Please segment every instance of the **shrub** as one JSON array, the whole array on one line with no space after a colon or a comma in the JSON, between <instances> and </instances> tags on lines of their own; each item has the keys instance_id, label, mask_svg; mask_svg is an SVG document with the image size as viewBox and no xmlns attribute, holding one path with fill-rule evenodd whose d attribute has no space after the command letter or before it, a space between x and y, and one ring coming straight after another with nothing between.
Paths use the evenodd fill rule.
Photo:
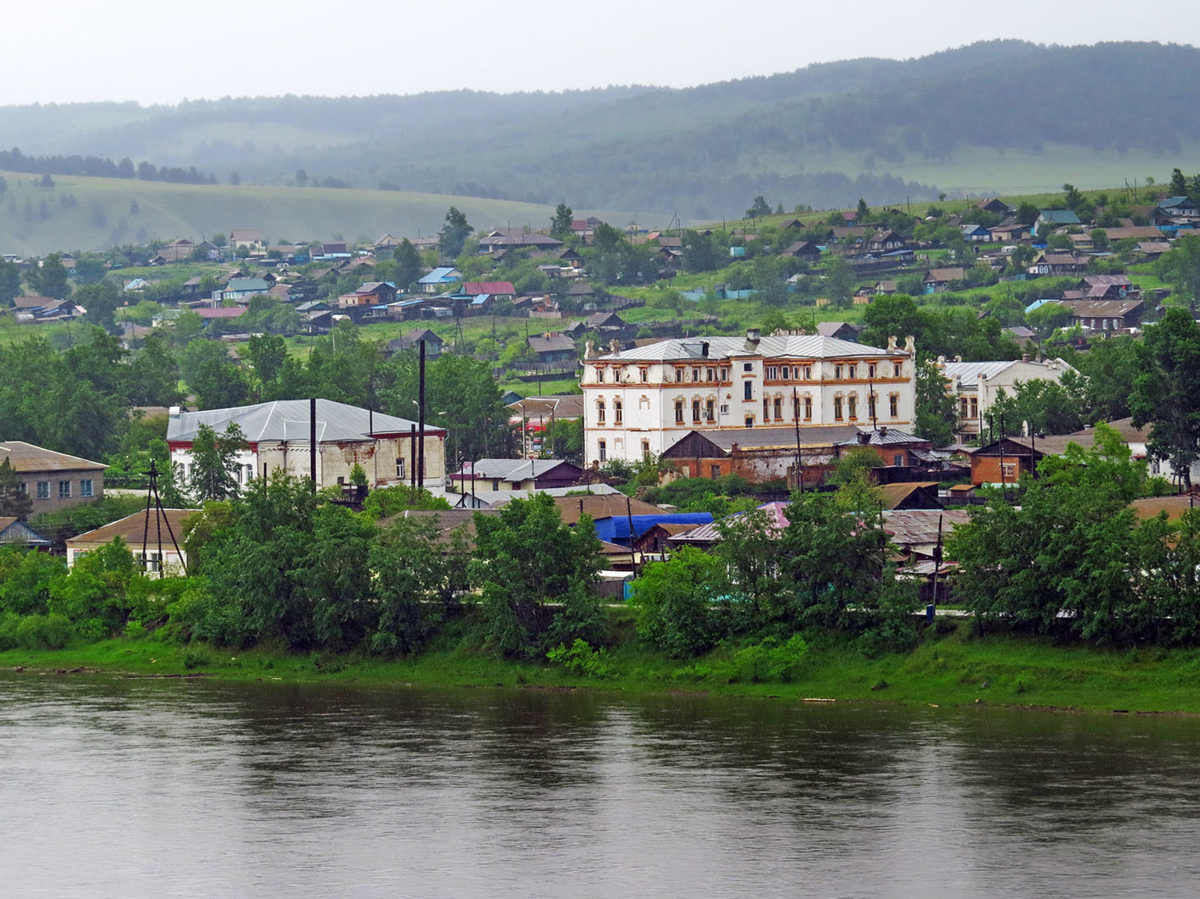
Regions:
<instances>
[{"instance_id":1,"label":"shrub","mask_svg":"<svg viewBox=\"0 0 1200 899\"><path fill-rule=\"evenodd\" d=\"M562 665L566 671L574 676L601 679L610 676L607 650L603 649L596 650L582 638L577 638L569 648L561 644L547 653L547 659Z\"/></svg>"},{"instance_id":2,"label":"shrub","mask_svg":"<svg viewBox=\"0 0 1200 899\"><path fill-rule=\"evenodd\" d=\"M72 630L70 622L64 615L53 613L48 615L29 615L21 619L15 630L16 641L19 646L30 649L63 649L70 640Z\"/></svg>"},{"instance_id":3,"label":"shrub","mask_svg":"<svg viewBox=\"0 0 1200 899\"><path fill-rule=\"evenodd\" d=\"M801 665L807 654L808 645L799 634L795 634L781 646L775 638L768 638L759 643L739 649L733 656L730 682L747 681L754 683L773 682L792 682L798 676Z\"/></svg>"}]
</instances>

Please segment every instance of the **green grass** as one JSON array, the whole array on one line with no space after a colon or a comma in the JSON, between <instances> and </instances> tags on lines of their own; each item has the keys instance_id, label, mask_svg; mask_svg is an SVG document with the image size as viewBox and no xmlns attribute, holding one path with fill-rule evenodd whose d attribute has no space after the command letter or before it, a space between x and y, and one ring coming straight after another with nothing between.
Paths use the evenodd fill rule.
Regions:
<instances>
[{"instance_id":1,"label":"green grass","mask_svg":"<svg viewBox=\"0 0 1200 899\"><path fill-rule=\"evenodd\" d=\"M338 235L349 241L372 242L386 232L400 237L436 234L451 203L461 209L478 232L506 224L548 225L554 207L511 201L393 191L213 185L182 185L122 179L56 176L53 189L42 189L35 176L24 173L0 172L7 181L7 190L0 198L0 247L6 252L40 255L55 251L104 249L114 244L186 237L198 241L217 232L228 234L231 229L258 229L270 241L329 239ZM629 220L633 213L601 210L576 210L578 216L593 215L620 223ZM62 199L74 197L74 206L62 206ZM136 200L137 212L131 210L131 202Z\"/></svg>"},{"instance_id":2,"label":"green grass","mask_svg":"<svg viewBox=\"0 0 1200 899\"><path fill-rule=\"evenodd\" d=\"M731 683L698 674L692 663L664 658L631 641L618 645L607 658L610 676L601 680L572 677L556 665L512 662L460 646L442 647L411 660L390 661L362 655L292 654L264 649L241 651L198 646L182 647L152 636L132 641L117 639L79 648L52 651L12 650L0 653L0 665L40 670L86 669L149 676L202 675L239 680L330 681L353 683L414 683L455 687L484 686L599 689L619 693L663 693L700 691L725 696L773 696L794 701L812 698L945 705L986 704L1107 711L1200 713L1200 650L1159 649L1111 650L1056 646L1046 642L1014 637L971 638L964 623L945 637L928 629L920 647L912 652L869 659L844 642L816 640L792 683ZM712 669L729 657L721 650L698 662ZM616 612L628 630L628 612Z\"/></svg>"}]
</instances>

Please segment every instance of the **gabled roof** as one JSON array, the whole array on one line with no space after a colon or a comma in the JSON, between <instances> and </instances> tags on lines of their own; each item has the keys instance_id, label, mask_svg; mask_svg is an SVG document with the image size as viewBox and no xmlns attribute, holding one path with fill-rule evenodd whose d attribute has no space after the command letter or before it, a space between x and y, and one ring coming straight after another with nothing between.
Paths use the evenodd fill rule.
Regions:
<instances>
[{"instance_id":1,"label":"gabled roof","mask_svg":"<svg viewBox=\"0 0 1200 899\"><path fill-rule=\"evenodd\" d=\"M53 544L34 531L26 524L15 517L0 517L0 545L39 546L49 546Z\"/></svg>"},{"instance_id":2,"label":"gabled roof","mask_svg":"<svg viewBox=\"0 0 1200 899\"><path fill-rule=\"evenodd\" d=\"M896 428L885 426L880 428L860 428L858 434L852 439L846 441L841 445L899 446L913 444L922 444L930 442Z\"/></svg>"},{"instance_id":3,"label":"gabled roof","mask_svg":"<svg viewBox=\"0 0 1200 899\"><path fill-rule=\"evenodd\" d=\"M965 269L962 267L950 267L946 268L934 268L929 271L925 279L926 281L941 282L960 281L965 279Z\"/></svg>"},{"instance_id":4,"label":"gabled roof","mask_svg":"<svg viewBox=\"0 0 1200 899\"><path fill-rule=\"evenodd\" d=\"M762 337L753 345L744 337L718 336L703 338L670 339L599 357L603 360L622 361L685 361L702 363L706 360L718 361L724 359L743 357L787 358L808 359L907 356L903 349L887 350L817 334L813 335L774 335ZM705 344L708 350L707 356L703 355Z\"/></svg>"},{"instance_id":5,"label":"gabled roof","mask_svg":"<svg viewBox=\"0 0 1200 899\"><path fill-rule=\"evenodd\" d=\"M797 439L795 427L763 427L710 430L694 429L674 444L681 447L685 439L700 438L724 455L731 454L735 445L740 450L777 450L794 453ZM860 429L853 425L831 425L827 426L800 426L800 448L829 447L856 442ZM671 457L673 447L665 452Z\"/></svg>"},{"instance_id":6,"label":"gabled roof","mask_svg":"<svg viewBox=\"0 0 1200 899\"><path fill-rule=\"evenodd\" d=\"M575 352L575 346L574 341L566 335L552 335L544 337L529 337L528 344L535 353L556 352Z\"/></svg>"},{"instance_id":7,"label":"gabled roof","mask_svg":"<svg viewBox=\"0 0 1200 899\"><path fill-rule=\"evenodd\" d=\"M195 509L163 509L161 516L157 508L150 511L147 523L147 512L141 511L65 541L68 547L108 545L119 536L132 548L136 546L140 547L144 533L157 549L160 524L164 549L171 548L168 527L182 547L182 527L190 517L200 513Z\"/></svg>"},{"instance_id":8,"label":"gabled roof","mask_svg":"<svg viewBox=\"0 0 1200 899\"><path fill-rule=\"evenodd\" d=\"M1075 317L1123 317L1140 308L1145 302L1139 299L1135 300L1119 300L1080 300L1064 301L1060 304L1071 311Z\"/></svg>"},{"instance_id":9,"label":"gabled roof","mask_svg":"<svg viewBox=\"0 0 1200 899\"><path fill-rule=\"evenodd\" d=\"M54 451L21 441L0 442L0 464L6 459L16 472L25 472L95 470L104 470L107 466L101 463Z\"/></svg>"},{"instance_id":10,"label":"gabled roof","mask_svg":"<svg viewBox=\"0 0 1200 899\"><path fill-rule=\"evenodd\" d=\"M1178 196L1162 200L1158 203L1158 207L1164 209L1169 209L1181 207L1188 208L1193 208L1197 205L1187 196Z\"/></svg>"},{"instance_id":11,"label":"gabled roof","mask_svg":"<svg viewBox=\"0 0 1200 899\"><path fill-rule=\"evenodd\" d=\"M1073 211L1064 209L1046 209L1039 212L1040 217L1045 221L1054 224L1064 225L1071 224L1081 224L1080 219Z\"/></svg>"},{"instance_id":12,"label":"gabled roof","mask_svg":"<svg viewBox=\"0 0 1200 899\"><path fill-rule=\"evenodd\" d=\"M980 376L985 376L989 382L1014 365L1030 365L1043 367L1047 372L1056 371L1073 371L1073 368L1060 358L1043 362L1024 362L1020 360L969 362L946 362L942 368L943 373L947 379L958 379L961 387L967 389L978 388Z\"/></svg>"},{"instance_id":13,"label":"gabled roof","mask_svg":"<svg viewBox=\"0 0 1200 899\"><path fill-rule=\"evenodd\" d=\"M508 408L519 416L523 410L526 418L530 420L543 419L578 419L584 415L584 398L582 394L568 394L531 397L520 399L508 404Z\"/></svg>"},{"instance_id":14,"label":"gabled roof","mask_svg":"<svg viewBox=\"0 0 1200 899\"><path fill-rule=\"evenodd\" d=\"M939 522L941 523L942 539L946 538L954 528L969 523L969 513L962 510L886 510L882 512L883 520L883 528L890 536L892 543L901 547L928 545L935 545L938 541Z\"/></svg>"},{"instance_id":15,"label":"gabled roof","mask_svg":"<svg viewBox=\"0 0 1200 899\"><path fill-rule=\"evenodd\" d=\"M433 284L448 283L458 279L459 274L454 267L436 267L429 274L425 275L419 279L419 283L424 284Z\"/></svg>"},{"instance_id":16,"label":"gabled roof","mask_svg":"<svg viewBox=\"0 0 1200 899\"><path fill-rule=\"evenodd\" d=\"M473 296L481 294L498 295L515 295L516 291L512 283L508 281L488 281L484 282L468 282L463 285L463 292L468 296Z\"/></svg>"},{"instance_id":17,"label":"gabled roof","mask_svg":"<svg viewBox=\"0 0 1200 899\"><path fill-rule=\"evenodd\" d=\"M238 424L249 443L284 441L293 441L307 444L309 439L309 400L285 400L233 408L183 413L169 420L167 438L169 442L189 443L195 438L199 425L204 424L221 433L231 423ZM370 435L409 434L414 421L377 412L371 417L368 410L324 399L317 399L317 438L319 443L365 441L371 439ZM427 422L425 430L426 435L445 433L441 429L431 428Z\"/></svg>"},{"instance_id":18,"label":"gabled roof","mask_svg":"<svg viewBox=\"0 0 1200 899\"><path fill-rule=\"evenodd\" d=\"M224 289L226 291L246 292L251 291L258 291L264 294L268 293L270 286L265 279L251 278L234 278L227 283Z\"/></svg>"},{"instance_id":19,"label":"gabled roof","mask_svg":"<svg viewBox=\"0 0 1200 899\"><path fill-rule=\"evenodd\" d=\"M581 473L581 469L573 464L562 460L550 459L481 459L473 463L464 461L462 470L453 476L457 478L470 480L472 473L479 479L501 480L518 482L532 478L541 478L562 467L564 474L572 474Z\"/></svg>"},{"instance_id":20,"label":"gabled roof","mask_svg":"<svg viewBox=\"0 0 1200 899\"><path fill-rule=\"evenodd\" d=\"M554 500L559 509L564 524L575 525L581 516L586 514L594 520L609 517L632 515L656 515L665 512L662 508L638 499L627 497L619 492L600 495L590 495L556 496Z\"/></svg>"}]
</instances>

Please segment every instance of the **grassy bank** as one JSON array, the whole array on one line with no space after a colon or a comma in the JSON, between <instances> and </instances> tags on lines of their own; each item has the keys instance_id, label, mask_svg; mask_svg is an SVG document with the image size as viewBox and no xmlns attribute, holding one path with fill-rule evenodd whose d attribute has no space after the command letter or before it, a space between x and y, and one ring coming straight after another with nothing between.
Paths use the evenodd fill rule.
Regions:
<instances>
[{"instance_id":1,"label":"grassy bank","mask_svg":"<svg viewBox=\"0 0 1200 899\"><path fill-rule=\"evenodd\" d=\"M814 643L791 682L757 683L742 680L730 683L725 673L730 654L722 649L695 663L667 659L630 642L617 647L605 659L608 675L601 678L574 677L558 665L513 662L458 646L442 646L411 660L388 661L362 655L298 654L262 648L242 652L178 644L149 637L133 640L117 639L82 647L59 650L11 650L0 653L0 666L34 671L124 673L139 676L206 676L224 679L419 685L452 687L583 688L629 694L699 692L731 696L770 696L793 701L816 698L958 705L977 703L1108 711L1200 713L1200 650L1133 649L1112 651L1062 646L1015 637L971 638L965 624L943 636L929 630L916 651L870 659L845 643Z\"/></svg>"}]
</instances>

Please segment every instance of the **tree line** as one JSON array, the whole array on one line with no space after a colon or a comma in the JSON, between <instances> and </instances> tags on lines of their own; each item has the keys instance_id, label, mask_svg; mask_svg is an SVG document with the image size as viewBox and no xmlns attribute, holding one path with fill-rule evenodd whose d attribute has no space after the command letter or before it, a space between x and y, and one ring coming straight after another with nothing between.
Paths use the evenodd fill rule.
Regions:
<instances>
[{"instance_id":1,"label":"tree line","mask_svg":"<svg viewBox=\"0 0 1200 899\"><path fill-rule=\"evenodd\" d=\"M0 151L0 169L44 175L69 175L140 180L190 184L217 184L216 176L199 172L194 165L188 168L163 166L159 167L145 160L135 163L127 156L116 162L106 157L90 155L27 155L15 146L12 150ZM52 187L54 182L44 179L43 186Z\"/></svg>"}]
</instances>

